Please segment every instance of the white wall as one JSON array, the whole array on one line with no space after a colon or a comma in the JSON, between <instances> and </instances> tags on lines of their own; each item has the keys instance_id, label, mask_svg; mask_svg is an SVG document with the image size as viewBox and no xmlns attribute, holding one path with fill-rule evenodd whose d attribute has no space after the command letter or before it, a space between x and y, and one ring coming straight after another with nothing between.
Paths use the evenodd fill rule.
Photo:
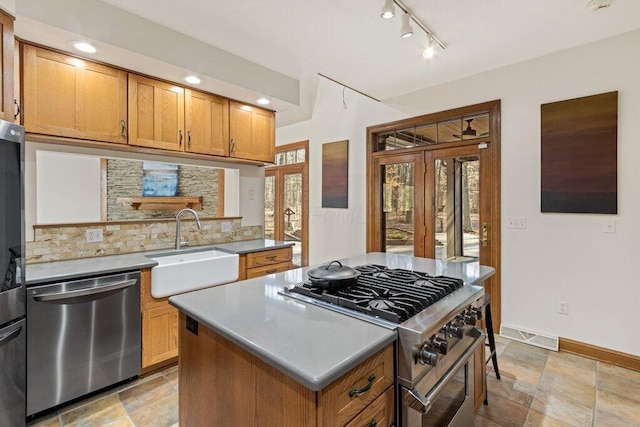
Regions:
<instances>
[{"instance_id":1,"label":"white wall","mask_svg":"<svg viewBox=\"0 0 640 427\"><path fill-rule=\"evenodd\" d=\"M389 100L388 104L412 116L434 112L495 99L502 100L502 323L529 330L572 339L640 356L640 343L634 330L640 298L640 288L634 266L640 241L640 181L636 172L640 151L637 128L640 114L640 30L613 38L506 67ZM558 214L541 214L540 207L540 104L599 93L619 90L618 157L618 215ZM335 100L335 89L320 87L321 95L332 99L323 101L309 122L277 130L278 144L309 138L311 145L311 212L319 206L320 178L320 143L345 138L360 140L350 148L354 176L350 177L350 198L357 194L354 210L342 217L326 214L318 221L311 218L310 243L312 262L325 261L335 249L336 257L364 251L364 134L366 125L394 120L399 117L380 108L349 112L348 122L341 121L341 100ZM527 230L506 229L504 223L509 216L527 217ZM615 234L603 234L603 221L614 218L618 229ZM569 302L569 316L557 314L558 299ZM362 104L355 103L349 108L358 109Z\"/></svg>"},{"instance_id":2,"label":"white wall","mask_svg":"<svg viewBox=\"0 0 640 427\"><path fill-rule=\"evenodd\" d=\"M100 163L100 158L93 156L75 155L46 151L36 151L37 172L36 181L37 188L36 199L37 213L36 218L37 224L52 224L66 222L89 222L100 221L101 194Z\"/></svg>"},{"instance_id":3,"label":"white wall","mask_svg":"<svg viewBox=\"0 0 640 427\"><path fill-rule=\"evenodd\" d=\"M312 265L365 252L366 222L366 155L366 127L382 122L404 118L406 115L347 89L344 98L347 108L343 108L343 87L322 78L319 83L312 119L286 127L278 128L276 132L277 145L281 145L309 139L309 243L309 264ZM321 208L322 185L322 143L349 140L349 170L348 209Z\"/></svg>"}]
</instances>

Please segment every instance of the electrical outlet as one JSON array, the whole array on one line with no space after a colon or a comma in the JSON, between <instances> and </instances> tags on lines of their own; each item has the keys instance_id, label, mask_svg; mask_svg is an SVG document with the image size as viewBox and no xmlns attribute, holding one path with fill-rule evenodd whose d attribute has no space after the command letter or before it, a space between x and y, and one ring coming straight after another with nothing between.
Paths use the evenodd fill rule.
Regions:
<instances>
[{"instance_id":1,"label":"electrical outlet","mask_svg":"<svg viewBox=\"0 0 640 427\"><path fill-rule=\"evenodd\" d=\"M255 199L255 190L251 189L250 189L248 193L248 198L251 202L252 201Z\"/></svg>"},{"instance_id":2,"label":"electrical outlet","mask_svg":"<svg viewBox=\"0 0 640 427\"><path fill-rule=\"evenodd\" d=\"M221 223L221 228L222 232L231 232L232 230L231 222L228 222L226 221Z\"/></svg>"},{"instance_id":3,"label":"electrical outlet","mask_svg":"<svg viewBox=\"0 0 640 427\"><path fill-rule=\"evenodd\" d=\"M606 233L615 233L616 231L616 223L615 219L605 219L603 223L603 232Z\"/></svg>"},{"instance_id":4,"label":"electrical outlet","mask_svg":"<svg viewBox=\"0 0 640 427\"><path fill-rule=\"evenodd\" d=\"M96 229L87 229L86 232L86 242L89 243L98 242L102 242L103 240L103 231L100 227Z\"/></svg>"},{"instance_id":5,"label":"electrical outlet","mask_svg":"<svg viewBox=\"0 0 640 427\"><path fill-rule=\"evenodd\" d=\"M527 226L525 217L509 217L507 221L507 228L514 229L526 229Z\"/></svg>"},{"instance_id":6,"label":"electrical outlet","mask_svg":"<svg viewBox=\"0 0 640 427\"><path fill-rule=\"evenodd\" d=\"M567 315L569 314L568 310L569 310L568 306L568 302L564 301L558 301L558 313L560 314Z\"/></svg>"}]
</instances>

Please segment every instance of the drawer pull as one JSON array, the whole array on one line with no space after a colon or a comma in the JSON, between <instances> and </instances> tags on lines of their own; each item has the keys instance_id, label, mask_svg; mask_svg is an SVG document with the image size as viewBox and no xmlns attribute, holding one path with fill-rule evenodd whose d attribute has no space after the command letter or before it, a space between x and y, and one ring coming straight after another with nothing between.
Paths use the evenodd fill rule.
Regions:
<instances>
[{"instance_id":1,"label":"drawer pull","mask_svg":"<svg viewBox=\"0 0 640 427\"><path fill-rule=\"evenodd\" d=\"M368 383L367 385L360 389L356 389L352 390L349 392L349 396L352 397L356 396L356 395L364 393L370 390L376 378L376 374L371 374L369 378L368 379Z\"/></svg>"},{"instance_id":2,"label":"drawer pull","mask_svg":"<svg viewBox=\"0 0 640 427\"><path fill-rule=\"evenodd\" d=\"M266 259L269 260L275 260L277 257L277 255L269 255L271 256L266 256Z\"/></svg>"},{"instance_id":3,"label":"drawer pull","mask_svg":"<svg viewBox=\"0 0 640 427\"><path fill-rule=\"evenodd\" d=\"M370 422L369 427L376 427L377 425L377 421L374 419Z\"/></svg>"},{"instance_id":4,"label":"drawer pull","mask_svg":"<svg viewBox=\"0 0 640 427\"><path fill-rule=\"evenodd\" d=\"M278 270L276 269L270 269L272 270L268 270L264 273L268 274L272 274L278 272Z\"/></svg>"}]
</instances>

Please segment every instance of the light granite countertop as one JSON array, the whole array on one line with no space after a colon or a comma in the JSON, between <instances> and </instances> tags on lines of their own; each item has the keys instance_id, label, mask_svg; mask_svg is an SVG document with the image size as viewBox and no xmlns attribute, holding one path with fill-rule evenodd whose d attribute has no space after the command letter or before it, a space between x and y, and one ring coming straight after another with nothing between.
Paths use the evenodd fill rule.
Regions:
<instances>
[{"instance_id":1,"label":"light granite countertop","mask_svg":"<svg viewBox=\"0 0 640 427\"><path fill-rule=\"evenodd\" d=\"M276 274L196 291L170 297L169 302L181 311L312 390L320 390L396 339L396 331L288 297L279 294L285 286L306 280L308 268L301 268ZM476 263L454 263L383 253L372 253L340 260L344 265L353 266L368 264L386 265L392 268L414 269L437 275L446 275L462 278L466 284L478 284L495 272L492 268L481 266Z\"/></svg>"},{"instance_id":2,"label":"light granite countertop","mask_svg":"<svg viewBox=\"0 0 640 427\"><path fill-rule=\"evenodd\" d=\"M25 272L27 286L31 286L44 283L75 279L85 277L148 268L158 264L147 256L156 256L160 254L173 254L178 253L169 248L163 250L88 258L31 264L27 264ZM291 242L276 241L268 239L252 240L185 248L180 253L214 249L230 253L241 254L293 246Z\"/></svg>"}]
</instances>

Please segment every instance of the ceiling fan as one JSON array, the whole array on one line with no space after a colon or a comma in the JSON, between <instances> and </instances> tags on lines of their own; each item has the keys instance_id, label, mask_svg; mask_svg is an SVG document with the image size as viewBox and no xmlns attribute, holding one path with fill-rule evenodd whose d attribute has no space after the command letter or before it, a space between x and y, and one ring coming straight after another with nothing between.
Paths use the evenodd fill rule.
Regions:
<instances>
[{"instance_id":1,"label":"ceiling fan","mask_svg":"<svg viewBox=\"0 0 640 427\"><path fill-rule=\"evenodd\" d=\"M467 123L467 128L462 131L462 135L458 134L453 134L453 137L461 139L464 137L485 137L489 135L489 133L487 132L483 133L478 136L477 134L477 130L471 127L471 123L474 119L472 118L470 119L464 119Z\"/></svg>"}]
</instances>

